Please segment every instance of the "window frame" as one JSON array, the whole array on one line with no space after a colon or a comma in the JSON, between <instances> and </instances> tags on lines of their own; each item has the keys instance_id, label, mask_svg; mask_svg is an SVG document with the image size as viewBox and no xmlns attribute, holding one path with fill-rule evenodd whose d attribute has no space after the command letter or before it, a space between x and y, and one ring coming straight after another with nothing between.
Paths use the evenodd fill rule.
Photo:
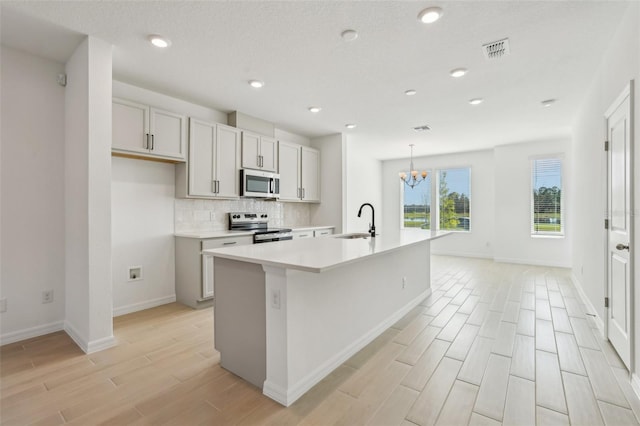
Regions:
<instances>
[{"instance_id":1,"label":"window frame","mask_svg":"<svg viewBox=\"0 0 640 426\"><path fill-rule=\"evenodd\" d=\"M433 191L433 169L429 168L422 168L418 167L417 170L421 170L427 171L430 185L431 196L429 201L430 213L430 218L429 229L418 228L414 227L405 227L404 222L405 222L404 217L405 198L404 197L407 186L401 179L399 179L400 185L400 200L399 204L400 212L400 230L403 231L409 230L410 231L433 231L432 227L434 214L433 207L434 196Z\"/></svg>"},{"instance_id":2,"label":"window frame","mask_svg":"<svg viewBox=\"0 0 640 426\"><path fill-rule=\"evenodd\" d=\"M431 179L430 222L429 229L413 228L404 226L404 211L405 201L404 196L407 188L405 183L399 179L400 189L399 211L400 213L400 231L412 230L434 232L440 231L469 234L473 232L473 224L471 220L472 200L472 166L468 165L460 165L462 166L438 167L417 167L417 169L427 171ZM456 170L464 169L468 170L469 186L469 192L468 196L469 200L469 229L463 229L457 228L453 229L440 229L440 196L439 192L440 172L444 170ZM432 226L435 222L436 226Z\"/></svg>"},{"instance_id":3,"label":"window frame","mask_svg":"<svg viewBox=\"0 0 640 426\"><path fill-rule=\"evenodd\" d=\"M472 229L473 227L471 218L472 193L472 166L453 166L451 167L441 167L433 170L437 170L437 178L435 186L435 193L437 209L437 231L450 232L469 234L472 233ZM440 179L440 171L456 170L460 169L464 169L468 170L469 188L469 192L468 196L469 200L469 229L461 229L457 228L453 229L444 229L440 228L440 193L439 189Z\"/></svg>"},{"instance_id":4,"label":"window frame","mask_svg":"<svg viewBox=\"0 0 640 426\"><path fill-rule=\"evenodd\" d=\"M543 238L565 238L566 232L565 220L566 216L565 212L566 208L565 183L565 163L563 154L556 153L554 154L547 154L532 156L529 158L530 166L530 183L529 187L530 205L530 235L532 239ZM535 180L534 172L536 168L535 162L541 160L558 160L560 163L560 231L535 231L535 204L534 193L535 185L534 178Z\"/></svg>"}]
</instances>

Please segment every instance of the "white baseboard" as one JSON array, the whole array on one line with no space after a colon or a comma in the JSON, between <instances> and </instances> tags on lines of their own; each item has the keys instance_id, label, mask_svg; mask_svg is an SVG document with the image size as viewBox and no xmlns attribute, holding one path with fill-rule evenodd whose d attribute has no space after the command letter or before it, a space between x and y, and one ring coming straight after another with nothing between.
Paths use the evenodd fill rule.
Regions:
<instances>
[{"instance_id":1,"label":"white baseboard","mask_svg":"<svg viewBox=\"0 0 640 426\"><path fill-rule=\"evenodd\" d=\"M8 333L0 335L0 346L44 335L63 330L64 328L64 321L58 321L50 323Z\"/></svg>"},{"instance_id":2,"label":"white baseboard","mask_svg":"<svg viewBox=\"0 0 640 426\"><path fill-rule=\"evenodd\" d=\"M127 305L113 309L113 317L115 317L151 308L174 302L176 301L176 296L174 293L173 295L155 299L148 300L143 302Z\"/></svg>"},{"instance_id":3,"label":"white baseboard","mask_svg":"<svg viewBox=\"0 0 640 426\"><path fill-rule=\"evenodd\" d=\"M580 281L572 271L571 275L571 279L577 291L580 298L588 311L594 315L594 319L597 326L599 330L601 335L604 336L604 323L598 312L587 296Z\"/></svg>"},{"instance_id":4,"label":"white baseboard","mask_svg":"<svg viewBox=\"0 0 640 426\"><path fill-rule=\"evenodd\" d=\"M430 254L437 255L447 256L462 257L474 258L489 259L493 259L493 256L489 254L473 253L468 253L456 251L438 250L432 249Z\"/></svg>"},{"instance_id":5,"label":"white baseboard","mask_svg":"<svg viewBox=\"0 0 640 426\"><path fill-rule=\"evenodd\" d=\"M116 345L116 341L113 335L103 338L92 341L87 341L81 337L80 333L66 320L64 323L64 330L75 343L87 354L99 351Z\"/></svg>"},{"instance_id":6,"label":"white baseboard","mask_svg":"<svg viewBox=\"0 0 640 426\"><path fill-rule=\"evenodd\" d=\"M630 382L633 390L638 398L640 398L640 378L634 373L632 373Z\"/></svg>"},{"instance_id":7,"label":"white baseboard","mask_svg":"<svg viewBox=\"0 0 640 426\"><path fill-rule=\"evenodd\" d=\"M498 257L494 257L494 261L500 263L508 263L529 265L538 266L551 267L564 268L568 269L571 268L571 265L551 261L531 259L504 258Z\"/></svg>"},{"instance_id":8,"label":"white baseboard","mask_svg":"<svg viewBox=\"0 0 640 426\"><path fill-rule=\"evenodd\" d=\"M367 345L410 311L431 294L431 289L428 289L422 293L372 329L360 338L332 357L313 371L308 374L295 384L289 387L288 391L266 380L263 386L263 394L271 398L285 406L289 406L320 381L356 353Z\"/></svg>"}]
</instances>

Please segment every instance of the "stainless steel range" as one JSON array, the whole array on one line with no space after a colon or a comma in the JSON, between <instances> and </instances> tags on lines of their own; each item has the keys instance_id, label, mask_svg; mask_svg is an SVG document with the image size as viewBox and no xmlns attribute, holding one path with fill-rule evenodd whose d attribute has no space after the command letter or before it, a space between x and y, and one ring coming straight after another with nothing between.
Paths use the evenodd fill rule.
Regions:
<instances>
[{"instance_id":1,"label":"stainless steel range","mask_svg":"<svg viewBox=\"0 0 640 426\"><path fill-rule=\"evenodd\" d=\"M292 230L288 228L268 228L268 213L229 212L229 230L234 231L255 231L253 239L254 244L278 241L289 240L293 238Z\"/></svg>"}]
</instances>

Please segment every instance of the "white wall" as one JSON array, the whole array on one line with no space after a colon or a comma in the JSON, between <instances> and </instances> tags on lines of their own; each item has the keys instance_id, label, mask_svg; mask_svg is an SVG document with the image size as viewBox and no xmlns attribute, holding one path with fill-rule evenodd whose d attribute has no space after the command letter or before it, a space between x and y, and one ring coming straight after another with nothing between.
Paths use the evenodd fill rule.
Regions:
<instances>
[{"instance_id":1,"label":"white wall","mask_svg":"<svg viewBox=\"0 0 640 426\"><path fill-rule=\"evenodd\" d=\"M471 225L471 232L455 232L451 235L432 242L432 253L474 257L493 257L494 227L494 166L493 151L489 150L472 152L444 155L421 157L414 158L415 167L420 170L431 170L431 174L437 169L471 167L471 199L470 203ZM383 168L384 232L400 233L401 209L401 188L398 173L402 171L406 172L409 166L409 158L401 160L391 160L383 162Z\"/></svg>"},{"instance_id":2,"label":"white wall","mask_svg":"<svg viewBox=\"0 0 640 426\"><path fill-rule=\"evenodd\" d=\"M552 140L499 146L494 149L495 173L495 217L494 260L502 262L519 263L565 267L571 267L572 206L573 194L572 181L571 140ZM564 193L564 208L565 228L564 237L531 237L531 158L546 155L560 155L562 159L562 189Z\"/></svg>"},{"instance_id":3,"label":"white wall","mask_svg":"<svg viewBox=\"0 0 640 426\"><path fill-rule=\"evenodd\" d=\"M275 128L274 132L275 138L279 141L284 141L301 145L307 146L311 146L311 141L308 137L289 132L281 129Z\"/></svg>"},{"instance_id":4,"label":"white wall","mask_svg":"<svg viewBox=\"0 0 640 426\"><path fill-rule=\"evenodd\" d=\"M92 352L113 345L111 273L111 191L110 187L111 171L111 128L112 60L111 45L89 36L79 46L66 64L67 84L65 95L65 273L66 280L65 330L85 352Z\"/></svg>"},{"instance_id":5,"label":"white wall","mask_svg":"<svg viewBox=\"0 0 640 426\"><path fill-rule=\"evenodd\" d=\"M317 204L313 204L309 206L310 214L311 224L321 226L335 226L335 233L341 233L344 225L342 220L343 208L343 154L344 136L341 134L336 134L314 139L310 143L315 148L320 150L320 183L321 203Z\"/></svg>"},{"instance_id":6,"label":"white wall","mask_svg":"<svg viewBox=\"0 0 640 426\"><path fill-rule=\"evenodd\" d=\"M175 165L171 164L116 157L112 157L112 179L111 183L112 195L112 264L113 308L115 316L175 301L174 222ZM129 267L142 267L142 279L137 281L129 281Z\"/></svg>"},{"instance_id":7,"label":"white wall","mask_svg":"<svg viewBox=\"0 0 640 426\"><path fill-rule=\"evenodd\" d=\"M357 143L352 140L346 140L346 181L345 185L346 193L346 198L344 215L345 227L344 232L366 232L371 222L371 210L365 206L361 218L356 217L360 207L364 203L371 203L375 209L375 215L376 234L388 234L389 228L382 226L386 214L383 206L382 173L382 162L372 157L370 150L365 143Z\"/></svg>"},{"instance_id":8,"label":"white wall","mask_svg":"<svg viewBox=\"0 0 640 426\"><path fill-rule=\"evenodd\" d=\"M7 312L0 314L0 343L4 344L61 329L63 325L65 301L65 262L64 245L65 231L64 198L64 88L55 83L57 74L64 72L64 65L2 46L1 51L2 70L0 83L1 87L1 193L2 205L0 234L3 248L1 258L0 297L7 297ZM54 302L49 304L41 304L41 292L48 289L54 290Z\"/></svg>"},{"instance_id":9,"label":"white wall","mask_svg":"<svg viewBox=\"0 0 640 426\"><path fill-rule=\"evenodd\" d=\"M573 176L576 184L572 263L574 280L578 286L582 288L591 305L589 309L593 309L602 320L604 314L603 299L605 295L605 231L603 225L606 208L606 181L605 156L602 145L606 137L604 113L621 92L631 79L635 79L635 116L634 120L635 132L635 153L632 169L635 169L635 196L634 219L635 231L633 244L637 247L640 241L640 183L638 170L640 163L640 5L632 1L602 61L601 66L591 86L585 89L585 100L582 108L579 112L573 126L574 134L573 154L575 167ZM640 291L636 290L634 302L636 314L635 330L636 348L640 342ZM635 289L640 283L640 250L631 250L635 264ZM640 365L640 350L635 349L635 365Z\"/></svg>"}]
</instances>

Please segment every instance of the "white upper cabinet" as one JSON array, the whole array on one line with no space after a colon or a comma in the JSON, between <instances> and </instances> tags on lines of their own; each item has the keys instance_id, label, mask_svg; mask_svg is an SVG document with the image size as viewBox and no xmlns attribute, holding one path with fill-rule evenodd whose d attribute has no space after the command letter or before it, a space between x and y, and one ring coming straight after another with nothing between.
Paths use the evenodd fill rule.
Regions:
<instances>
[{"instance_id":1,"label":"white upper cabinet","mask_svg":"<svg viewBox=\"0 0 640 426\"><path fill-rule=\"evenodd\" d=\"M235 128L229 126L218 124L216 128L217 142L215 161L216 177L218 181L218 188L217 197L226 197L231 198L238 197L240 193L240 182L239 171L241 158L241 147L240 136L241 132Z\"/></svg>"},{"instance_id":2,"label":"white upper cabinet","mask_svg":"<svg viewBox=\"0 0 640 426\"><path fill-rule=\"evenodd\" d=\"M114 98L112 105L112 150L118 150L148 154L149 151L147 147L148 142L149 124L149 108L148 106Z\"/></svg>"},{"instance_id":3,"label":"white upper cabinet","mask_svg":"<svg viewBox=\"0 0 640 426\"><path fill-rule=\"evenodd\" d=\"M242 167L247 168L273 172L277 172L277 142L275 139L245 131L242 131Z\"/></svg>"},{"instance_id":4,"label":"white upper cabinet","mask_svg":"<svg viewBox=\"0 0 640 426\"><path fill-rule=\"evenodd\" d=\"M279 141L279 166L280 184L280 200L289 200L291 201L300 200L300 146L286 142Z\"/></svg>"},{"instance_id":5,"label":"white upper cabinet","mask_svg":"<svg viewBox=\"0 0 640 426\"><path fill-rule=\"evenodd\" d=\"M116 154L131 155L139 157L165 159L179 161L186 161L186 116L122 99L114 98L112 113L112 152Z\"/></svg>"},{"instance_id":6,"label":"white upper cabinet","mask_svg":"<svg viewBox=\"0 0 640 426\"><path fill-rule=\"evenodd\" d=\"M287 201L297 201L320 202L320 181L319 177L320 165L320 154L318 150L312 148L282 141L280 141L278 157L280 180L280 200Z\"/></svg>"},{"instance_id":7,"label":"white upper cabinet","mask_svg":"<svg viewBox=\"0 0 640 426\"><path fill-rule=\"evenodd\" d=\"M189 128L189 162L185 165L178 165L176 171L176 196L181 197L218 198L237 198L239 193L240 139L240 131L232 127L215 123L211 123L191 118ZM188 181L184 182L185 169L188 169Z\"/></svg>"},{"instance_id":8,"label":"white upper cabinet","mask_svg":"<svg viewBox=\"0 0 640 426\"><path fill-rule=\"evenodd\" d=\"M189 125L189 161L187 165L189 177L188 180L188 195L196 197L214 197L216 194L216 179L214 167L214 161L216 145L216 125L208 123L191 118Z\"/></svg>"},{"instance_id":9,"label":"white upper cabinet","mask_svg":"<svg viewBox=\"0 0 640 426\"><path fill-rule=\"evenodd\" d=\"M301 198L303 201L318 202L320 201L320 155L319 151L314 149L302 146L301 149L301 185L302 191Z\"/></svg>"}]
</instances>

